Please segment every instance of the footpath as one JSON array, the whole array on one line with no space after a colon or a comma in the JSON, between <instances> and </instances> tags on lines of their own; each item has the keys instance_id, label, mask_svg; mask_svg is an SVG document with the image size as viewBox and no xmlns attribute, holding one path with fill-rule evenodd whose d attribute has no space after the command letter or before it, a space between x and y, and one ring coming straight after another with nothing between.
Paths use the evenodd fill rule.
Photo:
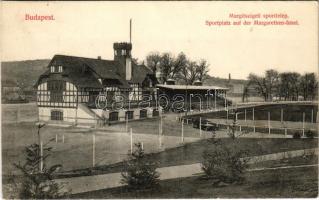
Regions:
<instances>
[{"instance_id":1,"label":"footpath","mask_svg":"<svg viewBox=\"0 0 319 200\"><path fill-rule=\"evenodd\" d=\"M121 181L122 178L121 173L108 173L110 174L105 174L90 176L75 177L69 178L59 179L55 179L55 183L56 182L63 185L64 190L69 192L72 194L80 193L122 186L125 185ZM160 174L160 180L163 180L195 176L202 173L201 167L201 163L193 163L195 164L172 166L159 168L158 171ZM249 164L266 161L273 160L281 160L279 159L298 157L306 155L318 155L318 148L314 148L312 149L296 150L258 156L250 157ZM316 165L306 165L304 166L288 166L285 168L302 167L307 167L318 166ZM251 169L248 171L254 171L271 169L275 169L277 168L258 169Z\"/></svg>"}]
</instances>

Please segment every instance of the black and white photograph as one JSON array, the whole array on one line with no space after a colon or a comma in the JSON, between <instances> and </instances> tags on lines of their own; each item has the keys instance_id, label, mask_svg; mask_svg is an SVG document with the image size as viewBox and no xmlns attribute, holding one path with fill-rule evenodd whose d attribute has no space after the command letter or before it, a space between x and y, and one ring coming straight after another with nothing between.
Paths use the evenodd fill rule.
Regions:
<instances>
[{"instance_id":1,"label":"black and white photograph","mask_svg":"<svg viewBox=\"0 0 319 200\"><path fill-rule=\"evenodd\" d=\"M78 1L32 1L26 2L2 1L0 5L1 105L1 199L153 199L278 198L318 198L318 3L313 1L148 1Z\"/></svg>"}]
</instances>

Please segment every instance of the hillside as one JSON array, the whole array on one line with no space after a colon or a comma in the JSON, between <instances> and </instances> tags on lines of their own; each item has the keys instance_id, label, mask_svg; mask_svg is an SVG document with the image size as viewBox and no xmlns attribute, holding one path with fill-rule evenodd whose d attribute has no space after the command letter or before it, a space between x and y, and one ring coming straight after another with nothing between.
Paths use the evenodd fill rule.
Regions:
<instances>
[{"instance_id":1,"label":"hillside","mask_svg":"<svg viewBox=\"0 0 319 200\"><path fill-rule=\"evenodd\" d=\"M25 88L31 89L36 82L40 74L42 74L45 70L50 61L49 59L43 59L39 60L32 60L20 61L2 62L1 69L1 80L2 84L10 82L11 83L17 83ZM209 76L204 82L205 85L212 85L224 87L228 87L229 83L228 79ZM247 80L231 79L230 84L240 86L245 84Z\"/></svg>"},{"instance_id":2,"label":"hillside","mask_svg":"<svg viewBox=\"0 0 319 200\"><path fill-rule=\"evenodd\" d=\"M205 81L204 79L204 84L207 85L213 85L215 86L226 87L229 83L233 85L234 84L239 85L243 85L247 83L247 80L239 79L231 79L230 83L229 80L230 79L225 78L213 77L209 76Z\"/></svg>"},{"instance_id":3,"label":"hillside","mask_svg":"<svg viewBox=\"0 0 319 200\"><path fill-rule=\"evenodd\" d=\"M18 83L24 87L22 88L32 88L36 82L40 74L42 74L46 69L50 61L49 59L42 59L40 60L34 60L18 61L2 62L1 65L1 80L2 84L6 82L14 82Z\"/></svg>"}]
</instances>

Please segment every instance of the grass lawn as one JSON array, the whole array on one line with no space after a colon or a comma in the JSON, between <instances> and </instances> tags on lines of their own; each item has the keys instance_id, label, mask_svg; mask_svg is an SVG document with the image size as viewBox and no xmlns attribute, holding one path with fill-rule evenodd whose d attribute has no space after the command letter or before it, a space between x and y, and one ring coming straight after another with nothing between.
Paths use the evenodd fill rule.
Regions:
<instances>
[{"instance_id":1,"label":"grass lawn","mask_svg":"<svg viewBox=\"0 0 319 200\"><path fill-rule=\"evenodd\" d=\"M222 140L223 144L231 148L235 148L238 150L243 150L248 151L248 156L253 156L273 153L301 149L314 148L318 146L318 139L296 139L274 138L264 138L260 139L254 138L238 138L236 141L236 146L233 146L232 140L228 138L224 138L220 140ZM199 163L202 159L202 154L204 150L208 150L213 147L212 139L205 139L199 141L186 144L182 146L168 149L162 152L147 154L146 159L153 162L158 162L159 167L163 167L187 164ZM109 165L103 165L95 167L94 169L90 168L78 170L73 171L69 176L73 176L99 174L107 173L120 172L123 166L122 162Z\"/></svg>"},{"instance_id":2,"label":"grass lawn","mask_svg":"<svg viewBox=\"0 0 319 200\"><path fill-rule=\"evenodd\" d=\"M47 165L62 164L63 166L62 171L67 171L92 167L93 153L93 134L95 134L95 164L99 166L120 162L127 157L128 150L130 149L130 135L116 130L101 130L74 128L72 127L67 128L63 127L46 126L40 130L44 145L45 144L52 140L48 145L53 148L52 150L52 154L47 160ZM18 123L2 124L2 172L4 175L19 174L19 172L13 165L13 163L25 162L24 148L29 145L34 143L38 143L37 129L35 123L26 122L24 123ZM155 152L160 151L159 144L158 135L154 134L133 134L133 142L143 142L146 153ZM163 139L163 148L172 148L180 145L181 141L180 137L166 136ZM186 138L184 142L191 142L198 139L194 138ZM55 139L57 135L58 142L56 144ZM63 134L64 136L64 144L63 141Z\"/></svg>"},{"instance_id":3,"label":"grass lawn","mask_svg":"<svg viewBox=\"0 0 319 200\"><path fill-rule=\"evenodd\" d=\"M222 187L213 186L211 181L203 179L199 176L161 181L158 189L142 191L128 191L126 187L122 187L95 191L72 195L71 198L92 198L96 199L101 198L291 198L304 197L302 198L316 197L318 193L318 171L317 167L310 167L306 168L295 168L259 171L245 172L246 181L242 184L235 184ZM279 161L282 162L288 163L311 164L317 160L317 156L302 160L299 158L290 159L288 162L284 161ZM274 165L277 161L269 164L269 167L274 167Z\"/></svg>"}]
</instances>

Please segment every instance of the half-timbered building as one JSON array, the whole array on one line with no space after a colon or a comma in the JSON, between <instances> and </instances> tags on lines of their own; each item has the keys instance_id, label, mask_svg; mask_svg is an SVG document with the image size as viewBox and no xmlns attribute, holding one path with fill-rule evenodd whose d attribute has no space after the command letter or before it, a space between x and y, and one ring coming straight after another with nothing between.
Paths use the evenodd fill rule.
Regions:
<instances>
[{"instance_id":1,"label":"half-timbered building","mask_svg":"<svg viewBox=\"0 0 319 200\"><path fill-rule=\"evenodd\" d=\"M139 65L133 61L131 55L132 43L113 43L114 55L114 60L105 60L100 57L95 59L63 55L55 55L49 64L46 71L40 76L36 84L37 92L37 103L39 110L39 121L60 121L74 123L96 123L97 118L103 121L112 121L140 118L156 115L159 112L154 108L140 109L136 106L142 99L145 94L156 96L156 91L155 86L157 82L156 78L152 71L144 65ZM123 102L121 108L115 109L113 104L119 101ZM100 103L101 97L104 97L104 103Z\"/></svg>"}]
</instances>

